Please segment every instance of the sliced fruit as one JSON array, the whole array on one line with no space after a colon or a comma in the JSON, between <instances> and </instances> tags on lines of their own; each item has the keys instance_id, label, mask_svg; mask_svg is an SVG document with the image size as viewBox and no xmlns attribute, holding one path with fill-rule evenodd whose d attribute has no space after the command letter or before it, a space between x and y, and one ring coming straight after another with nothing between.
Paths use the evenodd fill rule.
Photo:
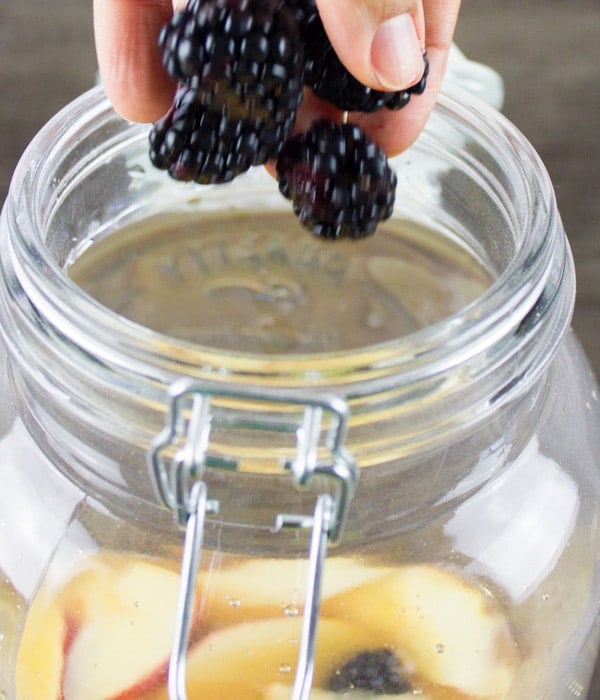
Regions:
<instances>
[{"instance_id":1,"label":"sliced fruit","mask_svg":"<svg viewBox=\"0 0 600 700\"><path fill-rule=\"evenodd\" d=\"M133 698L164 682L172 642L179 589L179 575L175 572L145 561L136 561L117 576L109 593L105 597L106 604L104 613L88 620L76 633L66 659L63 686L64 700L101 700Z\"/></svg>"},{"instance_id":2,"label":"sliced fruit","mask_svg":"<svg viewBox=\"0 0 600 700\"><path fill-rule=\"evenodd\" d=\"M29 612L18 654L16 670L16 697L20 700L59 700L61 696L61 683L64 665L64 654L70 638L70 631L60 607L54 602L47 600L45 596L41 595L34 600Z\"/></svg>"},{"instance_id":3,"label":"sliced fruit","mask_svg":"<svg viewBox=\"0 0 600 700\"><path fill-rule=\"evenodd\" d=\"M114 587L119 571L125 566L124 562L117 568L112 558L98 556L85 568L72 575L58 594L56 598L57 603L62 609L71 626L78 629L89 619L102 615L108 610L113 610L118 603L115 598Z\"/></svg>"},{"instance_id":4,"label":"sliced fruit","mask_svg":"<svg viewBox=\"0 0 600 700\"><path fill-rule=\"evenodd\" d=\"M254 699L261 689L277 683L286 685L293 682L298 658L302 619L265 619L244 623L210 634L195 645L188 656L188 695L192 698L213 698L223 685L235 683L246 686L248 692L236 696L236 700ZM336 620L320 619L318 628L317 647L314 680L315 687L323 684L336 666L359 651L377 644L373 631L358 628Z\"/></svg>"},{"instance_id":5,"label":"sliced fruit","mask_svg":"<svg viewBox=\"0 0 600 700\"><path fill-rule=\"evenodd\" d=\"M310 692L310 700L430 700L430 696L419 693L417 697L412 693L407 693L388 695L375 694L356 690L342 693L314 688ZM279 684L269 686L261 700L289 700L292 696L292 687Z\"/></svg>"},{"instance_id":6,"label":"sliced fruit","mask_svg":"<svg viewBox=\"0 0 600 700\"><path fill-rule=\"evenodd\" d=\"M429 565L401 567L384 578L357 590L342 594L328 603L328 611L353 624L353 629L369 626L383 636L387 643L424 682L453 688L467 695L479 698L503 698L510 687L514 677L517 654L504 616L494 608L487 596L455 575Z\"/></svg>"},{"instance_id":7,"label":"sliced fruit","mask_svg":"<svg viewBox=\"0 0 600 700\"><path fill-rule=\"evenodd\" d=\"M207 575L205 582L205 599L203 603L205 623L214 628L260 618L284 616L293 617L302 615L305 593L308 561L304 559L260 559L239 564ZM370 583L388 574L392 569L365 566L355 559L339 557L327 559L326 563L321 597L325 608L328 599Z\"/></svg>"}]
</instances>

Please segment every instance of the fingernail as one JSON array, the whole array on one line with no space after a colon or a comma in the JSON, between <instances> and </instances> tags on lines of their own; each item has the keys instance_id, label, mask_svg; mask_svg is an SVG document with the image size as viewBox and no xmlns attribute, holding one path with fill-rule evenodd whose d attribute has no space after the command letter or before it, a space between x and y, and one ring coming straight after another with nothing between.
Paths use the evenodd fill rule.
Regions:
<instances>
[{"instance_id":1,"label":"fingernail","mask_svg":"<svg viewBox=\"0 0 600 700\"><path fill-rule=\"evenodd\" d=\"M371 59L376 78L385 88L392 90L400 90L411 86L419 80L423 72L423 54L412 17L407 12L393 17L382 23L376 30L371 47Z\"/></svg>"}]
</instances>

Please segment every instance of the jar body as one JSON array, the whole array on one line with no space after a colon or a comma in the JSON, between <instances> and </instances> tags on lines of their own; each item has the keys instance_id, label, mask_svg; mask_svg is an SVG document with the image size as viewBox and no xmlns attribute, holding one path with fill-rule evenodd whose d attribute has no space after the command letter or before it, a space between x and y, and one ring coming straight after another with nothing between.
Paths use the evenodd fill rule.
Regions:
<instances>
[{"instance_id":1,"label":"jar body","mask_svg":"<svg viewBox=\"0 0 600 700\"><path fill-rule=\"evenodd\" d=\"M330 554L325 570L346 578L350 592L324 597L325 615L363 628L365 621L345 612L345 606L365 606L376 630L390 614L384 571L412 572L423 603L407 597L408 604L433 606L426 614L442 615L444 611L426 600L428 594L438 596L441 607L449 600L466 606L437 625L428 620L414 651L428 661L428 651L451 657L448 666L440 665L439 678L466 685L476 697L564 699L582 693L592 672L598 641L598 508L600 485L596 470L598 435L594 427L600 419L597 389L575 337L567 337L544 382L542 418L519 455L505 461L507 446L486 456L493 464L493 477L455 507L443 509L436 518L415 522L398 534ZM125 523L60 474L35 443L18 414L5 403L3 415L2 466L4 489L2 531L10 533L3 547L3 686L8 697L30 697L16 694L15 675L24 630L30 628L24 643L57 651L46 658L32 681L46 694L63 666L64 628L60 616L52 626L57 600L67 617L81 613L82 599L100 615L106 614L128 571L139 574L128 603L144 598L145 589L157 585L169 620L174 620L180 550L174 532L147 531L148 523ZM266 554L227 552L227 532L222 532L223 550L211 549L203 553L202 573L212 584L204 593L209 625L243 625L288 619L302 614L306 552L299 551L289 560L284 545L279 561ZM479 658L481 679L452 681L460 671L461 650L452 650L470 628L468 614L474 627L466 637L490 631L498 645L486 660ZM289 685L291 669L282 661L273 684ZM168 638L173 629L153 610L153 624ZM114 634L129 620L130 609L120 618L113 610ZM365 644L393 645L394 637L378 639L374 633ZM381 590L369 577L379 569L382 573ZM353 582L348 560L357 564ZM147 654L140 636L139 656ZM11 386L4 385L4 397L11 394ZM165 657L154 671L164 671ZM430 684L431 697L435 697L436 682ZM329 584L335 592L340 584L334 580ZM44 524L32 529L31 520ZM159 586L164 573L166 588Z\"/></svg>"},{"instance_id":2,"label":"jar body","mask_svg":"<svg viewBox=\"0 0 600 700\"><path fill-rule=\"evenodd\" d=\"M292 698L307 595L307 554L311 529L279 530L271 526L280 514L310 515L321 481L300 492L272 465L293 456L305 426L289 404L323 394L341 396L351 410L345 447L358 464L360 477L340 544L328 548L321 594L312 698L388 696L523 700L580 697L589 681L598 643L598 539L600 416L598 389L576 339L566 331L573 284L567 251L556 265L549 254L538 280L533 275L507 296L529 299L521 316L516 303L481 332L457 315L439 330L441 352L426 351L422 335L408 369L392 370L398 350L385 340L375 349L305 355L240 356L229 349L212 353L152 335L111 314L102 319L111 342L102 344L83 315L73 320L68 311L75 285L45 294L45 268L11 237L19 217L7 210L3 216L4 271L0 477L2 481L0 568L2 572L0 688L8 698L167 698L166 676L179 596L182 531L155 496L147 460L147 448L166 420L169 387L189 374L216 399L208 452L213 461L204 478L210 497L217 497L222 508L205 525L203 552L193 598L187 676L189 698ZM47 210L45 246L62 271L72 251L90 244L90 231L122 228L124 216L144 218L149 212L123 203L122 192L139 193L146 185L129 162L126 180L107 179L87 162L78 172L79 185L60 183ZM391 653L396 664L382 686L365 690L346 667L364 652ZM90 206L84 191L96 177L108 205L88 218L86 240L71 240L72 207ZM464 175L474 148L461 144L468 157L452 173L456 196L480 178ZM258 267L282 262L277 236L271 233ZM482 230L493 213L491 204L476 211L464 227ZM104 126L103 150L128 142L122 131ZM263 428L260 438L249 437L248 421L240 430L239 413L250 413ZM431 144L421 155L430 157L429 174L440 181ZM518 258L507 242L494 260ZM288 415L301 426L282 435ZM470 314L478 323L485 314L473 303ZM235 254L246 262L251 254L237 246ZM524 268L536 268L529 250Z\"/></svg>"}]
</instances>

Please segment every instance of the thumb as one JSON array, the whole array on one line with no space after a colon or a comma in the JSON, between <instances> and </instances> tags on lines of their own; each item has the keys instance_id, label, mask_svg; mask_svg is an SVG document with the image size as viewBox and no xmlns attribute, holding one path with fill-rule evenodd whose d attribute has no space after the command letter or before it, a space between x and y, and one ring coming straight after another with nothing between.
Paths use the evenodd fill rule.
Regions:
<instances>
[{"instance_id":1,"label":"thumb","mask_svg":"<svg viewBox=\"0 0 600 700\"><path fill-rule=\"evenodd\" d=\"M403 90L419 81L423 72L423 53L425 46L425 26L421 0L317 0L320 16L331 43L341 62L361 83L379 90Z\"/></svg>"}]
</instances>

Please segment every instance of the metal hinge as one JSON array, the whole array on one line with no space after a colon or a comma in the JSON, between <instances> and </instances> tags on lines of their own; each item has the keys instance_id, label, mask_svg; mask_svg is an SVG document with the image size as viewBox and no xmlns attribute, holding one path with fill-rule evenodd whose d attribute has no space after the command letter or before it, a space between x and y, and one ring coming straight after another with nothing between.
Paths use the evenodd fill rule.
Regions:
<instances>
[{"instance_id":1,"label":"metal hinge","mask_svg":"<svg viewBox=\"0 0 600 700\"><path fill-rule=\"evenodd\" d=\"M216 383L203 383L183 378L169 388L169 403L165 427L151 443L148 454L149 466L158 497L174 514L179 526L186 529L181 568L181 585L175 632L169 665L168 684L170 700L186 700L186 656L189 643L191 619L206 516L218 514L220 502L209 498L204 477L207 468L235 469L237 465L227 458L216 457L210 450L211 432L217 424L231 430L239 429L284 430L295 433L295 453L282 461L282 470L289 471L296 489L309 489L315 476L324 477L333 490L317 495L313 512L305 514L277 513L273 523L274 534L285 528L310 529L308 577L304 616L297 668L291 700L308 700L312 682L323 570L328 546L338 544L342 537L350 504L356 488L359 471L354 460L345 447L349 410L346 402L338 396L271 389L230 389ZM260 419L257 411L212 410L215 398L269 405L270 412L275 407L287 408L275 419ZM327 459L322 458L323 446L327 453ZM289 406L299 410L290 412Z\"/></svg>"}]
</instances>

